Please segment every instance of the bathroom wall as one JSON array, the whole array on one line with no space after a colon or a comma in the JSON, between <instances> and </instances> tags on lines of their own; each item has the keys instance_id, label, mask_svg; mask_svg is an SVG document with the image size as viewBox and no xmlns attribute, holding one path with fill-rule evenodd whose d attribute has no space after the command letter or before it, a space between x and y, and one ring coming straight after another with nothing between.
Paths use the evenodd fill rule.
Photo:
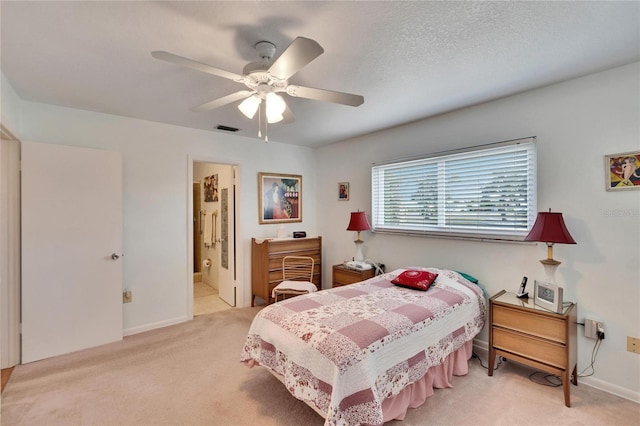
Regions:
<instances>
[{"instance_id":1,"label":"bathroom wall","mask_svg":"<svg viewBox=\"0 0 640 426\"><path fill-rule=\"evenodd\" d=\"M201 203L196 214L200 214L200 212L206 212L206 216L200 216L200 221L211 220L213 211L219 212L215 222L216 227L214 235L219 238L220 234L220 184L219 179L221 166L210 163L194 162L193 169L193 178L195 182L199 182ZM218 279L218 273L220 260L219 245L216 243L210 246L204 244L204 238L202 238L201 246L202 260L211 259L211 266L208 268L201 265L202 278L203 282L216 290L219 288ZM214 201L206 201L205 190L205 178L218 174L217 192L214 195ZM202 223L202 229L204 229L204 223Z\"/></svg>"}]
</instances>

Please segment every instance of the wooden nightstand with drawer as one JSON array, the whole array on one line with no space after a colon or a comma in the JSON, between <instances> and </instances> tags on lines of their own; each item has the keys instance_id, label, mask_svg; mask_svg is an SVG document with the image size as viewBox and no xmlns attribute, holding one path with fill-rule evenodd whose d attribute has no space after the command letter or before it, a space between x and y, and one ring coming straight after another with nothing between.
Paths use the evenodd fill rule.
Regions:
<instances>
[{"instance_id":1,"label":"wooden nightstand with drawer","mask_svg":"<svg viewBox=\"0 0 640 426\"><path fill-rule=\"evenodd\" d=\"M489 316L490 327L489 334L489 362L488 375L492 377L497 355L562 377L565 406L570 407L570 382L577 386L577 325L576 321L577 303L567 303L561 315L534 304L533 298L519 299L515 294L502 290L490 299Z\"/></svg>"},{"instance_id":2,"label":"wooden nightstand with drawer","mask_svg":"<svg viewBox=\"0 0 640 426\"><path fill-rule=\"evenodd\" d=\"M375 269L363 270L358 270L345 267L343 264L333 265L332 284L333 288L351 284L366 280L375 276Z\"/></svg>"}]
</instances>

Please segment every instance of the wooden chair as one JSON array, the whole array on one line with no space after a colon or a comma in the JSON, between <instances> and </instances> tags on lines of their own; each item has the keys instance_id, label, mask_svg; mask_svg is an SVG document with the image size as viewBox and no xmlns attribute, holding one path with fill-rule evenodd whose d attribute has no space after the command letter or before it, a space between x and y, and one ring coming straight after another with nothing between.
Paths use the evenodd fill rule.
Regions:
<instances>
[{"instance_id":1,"label":"wooden chair","mask_svg":"<svg viewBox=\"0 0 640 426\"><path fill-rule=\"evenodd\" d=\"M317 286L313 283L314 265L314 258L305 256L285 256L282 261L282 271L283 281L278 284L272 291L272 296L277 303L279 295L286 299L286 298L317 291Z\"/></svg>"}]
</instances>

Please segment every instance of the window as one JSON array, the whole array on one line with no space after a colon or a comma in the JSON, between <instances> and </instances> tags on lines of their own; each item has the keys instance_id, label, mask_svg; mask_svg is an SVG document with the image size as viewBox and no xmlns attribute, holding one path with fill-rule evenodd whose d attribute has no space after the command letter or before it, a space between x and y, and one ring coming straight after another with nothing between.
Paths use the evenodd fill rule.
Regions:
<instances>
[{"instance_id":1,"label":"window","mask_svg":"<svg viewBox=\"0 0 640 426\"><path fill-rule=\"evenodd\" d=\"M535 220L536 214L536 152L535 137L481 146L469 149L435 154L421 158L374 164L372 168L372 228L376 232L522 241Z\"/></svg>"}]
</instances>

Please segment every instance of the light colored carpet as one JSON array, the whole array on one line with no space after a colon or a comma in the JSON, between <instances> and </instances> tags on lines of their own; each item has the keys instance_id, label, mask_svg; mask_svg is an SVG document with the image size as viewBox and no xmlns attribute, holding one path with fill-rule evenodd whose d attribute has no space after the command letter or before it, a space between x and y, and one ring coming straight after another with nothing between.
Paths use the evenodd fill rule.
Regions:
<instances>
[{"instance_id":1,"label":"light colored carpet","mask_svg":"<svg viewBox=\"0 0 640 426\"><path fill-rule=\"evenodd\" d=\"M261 367L250 369L239 362L239 356L251 320L260 307L228 310L198 317L189 322L127 337L120 342L24 365L17 366L2 396L2 425L309 425L323 425L323 420L313 410L290 395L282 384ZM561 387L554 388L535 384L528 379L531 370L512 362L503 363L491 378L474 358L467 376L453 379L454 388L438 390L423 406L409 411L404 422L390 422L396 426L429 425L639 425L640 405L584 385L572 386L572 408L565 408Z\"/></svg>"}]
</instances>

